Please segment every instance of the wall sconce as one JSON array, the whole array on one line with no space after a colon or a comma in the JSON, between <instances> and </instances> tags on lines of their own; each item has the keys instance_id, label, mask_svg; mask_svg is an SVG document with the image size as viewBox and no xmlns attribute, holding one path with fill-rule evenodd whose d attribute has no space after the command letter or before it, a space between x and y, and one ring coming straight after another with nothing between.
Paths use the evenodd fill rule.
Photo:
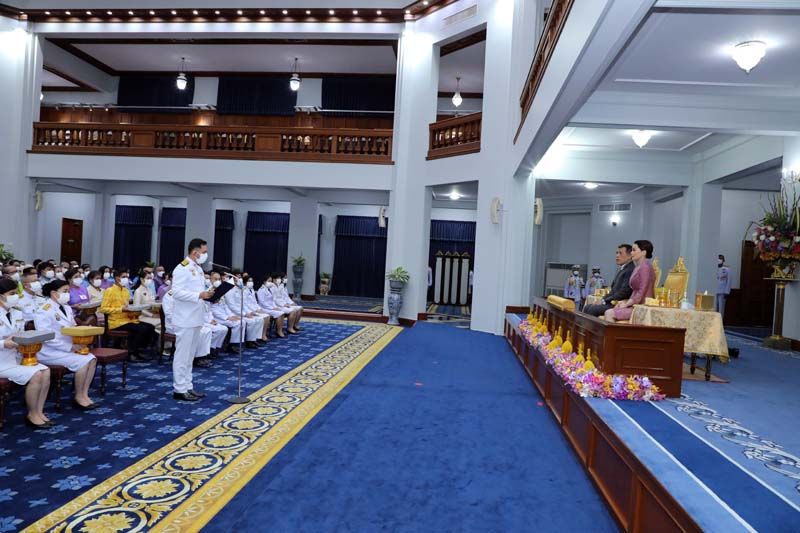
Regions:
<instances>
[{"instance_id":1,"label":"wall sconce","mask_svg":"<svg viewBox=\"0 0 800 533\"><path fill-rule=\"evenodd\" d=\"M620 215L615 214L611 215L610 219L609 219L612 226L615 227L619 224L621 220L619 216Z\"/></svg>"}]
</instances>

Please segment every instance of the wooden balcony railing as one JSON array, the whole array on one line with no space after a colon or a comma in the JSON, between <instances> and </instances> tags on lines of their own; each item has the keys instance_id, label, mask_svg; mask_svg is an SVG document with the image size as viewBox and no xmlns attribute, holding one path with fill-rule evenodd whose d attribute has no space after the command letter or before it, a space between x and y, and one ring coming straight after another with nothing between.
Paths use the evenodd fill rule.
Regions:
<instances>
[{"instance_id":1,"label":"wooden balcony railing","mask_svg":"<svg viewBox=\"0 0 800 533\"><path fill-rule=\"evenodd\" d=\"M520 124L516 135L518 136L526 118L557 43L573 4L574 0L553 0L545 25L543 34L537 46L525 85L523 87L520 98L521 115Z\"/></svg>"},{"instance_id":2,"label":"wooden balcony railing","mask_svg":"<svg viewBox=\"0 0 800 533\"><path fill-rule=\"evenodd\" d=\"M51 153L97 155L212 158L391 164L392 130L336 128L338 129L278 127L228 127L113 124L37 122L34 126L32 153Z\"/></svg>"},{"instance_id":3,"label":"wooden balcony railing","mask_svg":"<svg viewBox=\"0 0 800 533\"><path fill-rule=\"evenodd\" d=\"M429 147L427 160L479 152L481 143L481 130L482 112L438 121L429 125Z\"/></svg>"}]
</instances>

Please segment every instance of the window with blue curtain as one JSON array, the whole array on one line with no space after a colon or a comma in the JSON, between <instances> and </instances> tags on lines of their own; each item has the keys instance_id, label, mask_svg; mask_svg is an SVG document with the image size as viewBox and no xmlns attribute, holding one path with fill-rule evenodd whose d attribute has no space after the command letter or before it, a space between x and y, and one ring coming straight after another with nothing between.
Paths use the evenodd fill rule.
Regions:
<instances>
[{"instance_id":1,"label":"window with blue curtain","mask_svg":"<svg viewBox=\"0 0 800 533\"><path fill-rule=\"evenodd\" d=\"M315 287L311 294L316 294L320 285L320 248L323 231L323 215L319 213L318 218L318 227L317 248L317 252L315 270L316 268L315 283Z\"/></svg>"},{"instance_id":2,"label":"window with blue curtain","mask_svg":"<svg viewBox=\"0 0 800 533\"><path fill-rule=\"evenodd\" d=\"M149 206L139 206L117 205L115 215L115 226L113 259L115 267L127 267L133 270L137 270L151 259L152 231L154 220L153 208Z\"/></svg>"},{"instance_id":3,"label":"window with blue curtain","mask_svg":"<svg viewBox=\"0 0 800 533\"><path fill-rule=\"evenodd\" d=\"M438 251L445 253L449 252L458 254L469 253L471 260L471 268L474 272L474 261L476 222L460 221L431 220L429 256L429 266L435 273L435 258ZM433 299L433 288L429 286L428 295L429 302Z\"/></svg>"},{"instance_id":4,"label":"window with blue curtain","mask_svg":"<svg viewBox=\"0 0 800 533\"><path fill-rule=\"evenodd\" d=\"M219 77L219 82L217 100L217 113L222 114L268 115L290 116L294 115L297 98L297 93L289 88L289 76L241 76L229 75Z\"/></svg>"},{"instance_id":5,"label":"window with blue curtain","mask_svg":"<svg viewBox=\"0 0 800 533\"><path fill-rule=\"evenodd\" d=\"M354 113L326 112L327 115L344 116L359 116L392 117L384 113L370 113L370 111L393 111L395 102L395 77L361 76L351 77L327 76L322 79L322 109L354 110L359 112Z\"/></svg>"},{"instance_id":6,"label":"window with blue curtain","mask_svg":"<svg viewBox=\"0 0 800 533\"><path fill-rule=\"evenodd\" d=\"M254 212L248 211L245 240L244 269L254 278L257 287L268 273L286 273L288 255L289 213Z\"/></svg>"},{"instance_id":7,"label":"window with blue curtain","mask_svg":"<svg viewBox=\"0 0 800 533\"><path fill-rule=\"evenodd\" d=\"M234 222L234 214L233 210L216 210L215 219L215 235L213 253L214 254L213 261L218 264L232 267L232 255Z\"/></svg>"},{"instance_id":8,"label":"window with blue curtain","mask_svg":"<svg viewBox=\"0 0 800 533\"><path fill-rule=\"evenodd\" d=\"M331 294L340 295L383 298L385 281L387 236L387 228L378 227L378 217L346 216L337 216L335 234L334 265L331 284Z\"/></svg>"},{"instance_id":9,"label":"window with blue curtain","mask_svg":"<svg viewBox=\"0 0 800 533\"><path fill-rule=\"evenodd\" d=\"M144 112L158 111L163 112L189 113L192 111L187 107L193 102L194 92L194 77L189 75L186 89L182 91L176 88L176 74L133 74L120 76L117 103L119 107L124 108L130 106L136 107L123 110L127 112L135 111ZM182 107L187 109L158 109L164 107Z\"/></svg>"},{"instance_id":10,"label":"window with blue curtain","mask_svg":"<svg viewBox=\"0 0 800 533\"><path fill-rule=\"evenodd\" d=\"M186 208L176 208L164 207L161 212L160 225L159 264L165 267L166 270L170 272L182 261L186 254L184 248L185 240Z\"/></svg>"}]
</instances>

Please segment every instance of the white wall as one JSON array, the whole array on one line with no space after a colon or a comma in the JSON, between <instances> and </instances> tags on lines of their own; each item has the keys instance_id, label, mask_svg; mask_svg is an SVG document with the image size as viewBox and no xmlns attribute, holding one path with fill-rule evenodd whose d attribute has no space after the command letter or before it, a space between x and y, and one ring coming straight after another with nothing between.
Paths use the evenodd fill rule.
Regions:
<instances>
[{"instance_id":1,"label":"white wall","mask_svg":"<svg viewBox=\"0 0 800 533\"><path fill-rule=\"evenodd\" d=\"M726 262L731 269L732 277L732 288L740 288L741 252L742 241L748 238L750 234L747 230L749 223L763 216L763 206L767 205L770 193L755 191L722 190L722 204L720 226L720 244L718 253L722 253L726 258Z\"/></svg>"},{"instance_id":2,"label":"white wall","mask_svg":"<svg viewBox=\"0 0 800 533\"><path fill-rule=\"evenodd\" d=\"M65 193L47 192L42 194L42 209L36 213L36 240L34 248L34 257L26 258L30 261L36 258L60 260L61 247L62 219L67 218L83 220L82 251L81 262L88 261L90 256L92 228L94 224L102 222L95 220L94 212L95 202L95 195L91 193Z\"/></svg>"},{"instance_id":3,"label":"white wall","mask_svg":"<svg viewBox=\"0 0 800 533\"><path fill-rule=\"evenodd\" d=\"M444 114L449 114L455 112L462 114L469 114L482 111L483 103L482 99L476 98L467 98L463 99L462 103L459 107L455 107L452 102L452 97L439 97L437 101L437 113Z\"/></svg>"},{"instance_id":4,"label":"white wall","mask_svg":"<svg viewBox=\"0 0 800 533\"><path fill-rule=\"evenodd\" d=\"M652 202L648 203L645 210L645 227L644 238L649 240L653 243L655 250L655 256L659 259L662 271L662 280L668 270L675 264L680 253L681 236L683 220L683 211L685 199L680 197L669 201L660 203Z\"/></svg>"},{"instance_id":5,"label":"white wall","mask_svg":"<svg viewBox=\"0 0 800 533\"><path fill-rule=\"evenodd\" d=\"M590 256L590 241L592 221L591 213L564 213L562 214L550 214L547 218L547 249L545 257L545 263L556 262L582 264L588 264Z\"/></svg>"}]
</instances>

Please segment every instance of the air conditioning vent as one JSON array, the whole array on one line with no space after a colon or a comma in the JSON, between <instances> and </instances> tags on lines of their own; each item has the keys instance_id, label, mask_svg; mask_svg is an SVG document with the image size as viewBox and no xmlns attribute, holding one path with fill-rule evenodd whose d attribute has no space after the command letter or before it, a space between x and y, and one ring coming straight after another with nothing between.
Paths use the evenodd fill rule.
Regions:
<instances>
[{"instance_id":1,"label":"air conditioning vent","mask_svg":"<svg viewBox=\"0 0 800 533\"><path fill-rule=\"evenodd\" d=\"M472 17L477 14L477 4L473 4L473 5L443 19L443 25L448 26L462 21Z\"/></svg>"},{"instance_id":2,"label":"air conditioning vent","mask_svg":"<svg viewBox=\"0 0 800 533\"><path fill-rule=\"evenodd\" d=\"M600 212L606 212L631 211L631 203L621 203L619 204L602 204L598 207Z\"/></svg>"}]
</instances>

